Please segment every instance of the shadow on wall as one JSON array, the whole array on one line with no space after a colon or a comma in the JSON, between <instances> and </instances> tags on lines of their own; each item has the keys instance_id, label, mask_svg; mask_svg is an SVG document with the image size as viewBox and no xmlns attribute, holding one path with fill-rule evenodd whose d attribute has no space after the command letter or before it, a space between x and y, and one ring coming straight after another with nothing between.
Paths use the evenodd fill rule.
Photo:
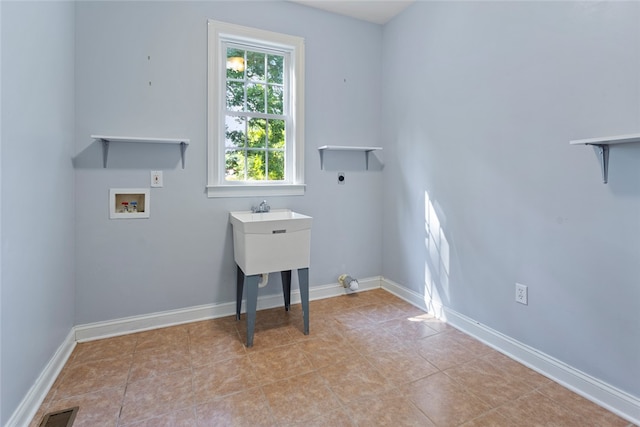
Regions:
<instances>
[{"instance_id":1,"label":"shadow on wall","mask_svg":"<svg viewBox=\"0 0 640 427\"><path fill-rule=\"evenodd\" d=\"M443 308L449 305L450 300L449 279L450 257L449 259L450 249L449 244L442 228L440 219L427 191L424 194L425 200L424 207L425 229L425 242L426 256L424 270L424 298L425 304L430 313L434 313L438 318L444 318Z\"/></svg>"}]
</instances>

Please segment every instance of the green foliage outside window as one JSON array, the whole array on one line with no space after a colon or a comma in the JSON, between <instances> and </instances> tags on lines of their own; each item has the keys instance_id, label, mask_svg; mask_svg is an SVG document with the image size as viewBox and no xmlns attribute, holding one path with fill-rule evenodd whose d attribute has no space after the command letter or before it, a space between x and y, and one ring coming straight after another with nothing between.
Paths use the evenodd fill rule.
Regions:
<instances>
[{"instance_id":1,"label":"green foliage outside window","mask_svg":"<svg viewBox=\"0 0 640 427\"><path fill-rule=\"evenodd\" d=\"M227 48L226 101L225 134L225 160L226 168L225 179L233 181L285 181L285 150L284 89L284 56L275 54L232 48Z\"/></svg>"}]
</instances>

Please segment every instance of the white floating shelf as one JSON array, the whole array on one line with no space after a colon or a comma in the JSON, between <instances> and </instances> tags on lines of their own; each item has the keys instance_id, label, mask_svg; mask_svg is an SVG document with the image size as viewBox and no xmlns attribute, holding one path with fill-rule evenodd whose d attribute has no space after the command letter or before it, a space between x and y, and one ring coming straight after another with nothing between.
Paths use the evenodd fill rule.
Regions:
<instances>
[{"instance_id":1,"label":"white floating shelf","mask_svg":"<svg viewBox=\"0 0 640 427\"><path fill-rule=\"evenodd\" d=\"M382 150L382 147L360 146L343 146L327 145L322 146L317 148L320 152L321 165L321 169L323 169L324 158L323 157L324 151L347 151L366 152L366 168L368 171L369 165L369 153L373 151Z\"/></svg>"},{"instance_id":2,"label":"white floating shelf","mask_svg":"<svg viewBox=\"0 0 640 427\"><path fill-rule=\"evenodd\" d=\"M598 147L599 151L603 182L605 185L608 181L608 169L609 149L609 145L632 143L636 143L640 142L640 133L635 134L631 134L614 136L583 139L570 141L570 145L592 145Z\"/></svg>"},{"instance_id":3,"label":"white floating shelf","mask_svg":"<svg viewBox=\"0 0 640 427\"><path fill-rule=\"evenodd\" d=\"M343 151L360 151L369 152L378 150L382 150L382 147L373 147L351 146L342 146L326 145L318 148L318 150L324 151L322 150Z\"/></svg>"},{"instance_id":4,"label":"white floating shelf","mask_svg":"<svg viewBox=\"0 0 640 427\"><path fill-rule=\"evenodd\" d=\"M628 143L635 143L640 142L640 133L636 134L632 134L606 137L593 138L576 140L569 141L571 145L610 145Z\"/></svg>"},{"instance_id":5,"label":"white floating shelf","mask_svg":"<svg viewBox=\"0 0 640 427\"><path fill-rule=\"evenodd\" d=\"M184 157L186 146L190 144L190 139L174 139L164 138L142 137L118 136L95 135L91 135L91 138L102 141L103 147L103 167L106 168L109 146L109 142L134 143L170 144L180 145L182 165L183 170L184 168Z\"/></svg>"},{"instance_id":6,"label":"white floating shelf","mask_svg":"<svg viewBox=\"0 0 640 427\"><path fill-rule=\"evenodd\" d=\"M172 144L179 144L183 143L188 145L190 141L189 139L174 139L162 138L140 137L116 136L95 135L91 135L91 138L95 139L111 141L112 142L120 142L143 143L149 143Z\"/></svg>"}]
</instances>

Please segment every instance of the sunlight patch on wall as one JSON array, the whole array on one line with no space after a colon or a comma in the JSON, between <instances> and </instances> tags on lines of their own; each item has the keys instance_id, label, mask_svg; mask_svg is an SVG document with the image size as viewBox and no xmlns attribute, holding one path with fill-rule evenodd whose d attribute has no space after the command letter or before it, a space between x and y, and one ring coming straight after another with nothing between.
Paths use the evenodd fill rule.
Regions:
<instances>
[{"instance_id":1,"label":"sunlight patch on wall","mask_svg":"<svg viewBox=\"0 0 640 427\"><path fill-rule=\"evenodd\" d=\"M437 214L428 192L425 190L425 245L426 251L424 283L425 283L424 293L425 303L429 310L439 317L444 316L442 308L450 302L449 273L450 262L449 255L450 251L449 244L442 228L440 219Z\"/></svg>"}]
</instances>

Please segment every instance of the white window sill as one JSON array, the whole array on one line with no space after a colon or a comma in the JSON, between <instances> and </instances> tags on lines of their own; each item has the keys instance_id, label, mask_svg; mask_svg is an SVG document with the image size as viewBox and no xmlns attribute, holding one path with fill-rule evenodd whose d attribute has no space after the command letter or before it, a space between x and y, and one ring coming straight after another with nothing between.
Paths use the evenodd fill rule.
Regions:
<instances>
[{"instance_id":1,"label":"white window sill","mask_svg":"<svg viewBox=\"0 0 640 427\"><path fill-rule=\"evenodd\" d=\"M302 184L274 184L252 185L242 184L244 185L207 185L207 194L209 198L226 197L234 197L277 196L295 196L304 195L306 185Z\"/></svg>"}]
</instances>

